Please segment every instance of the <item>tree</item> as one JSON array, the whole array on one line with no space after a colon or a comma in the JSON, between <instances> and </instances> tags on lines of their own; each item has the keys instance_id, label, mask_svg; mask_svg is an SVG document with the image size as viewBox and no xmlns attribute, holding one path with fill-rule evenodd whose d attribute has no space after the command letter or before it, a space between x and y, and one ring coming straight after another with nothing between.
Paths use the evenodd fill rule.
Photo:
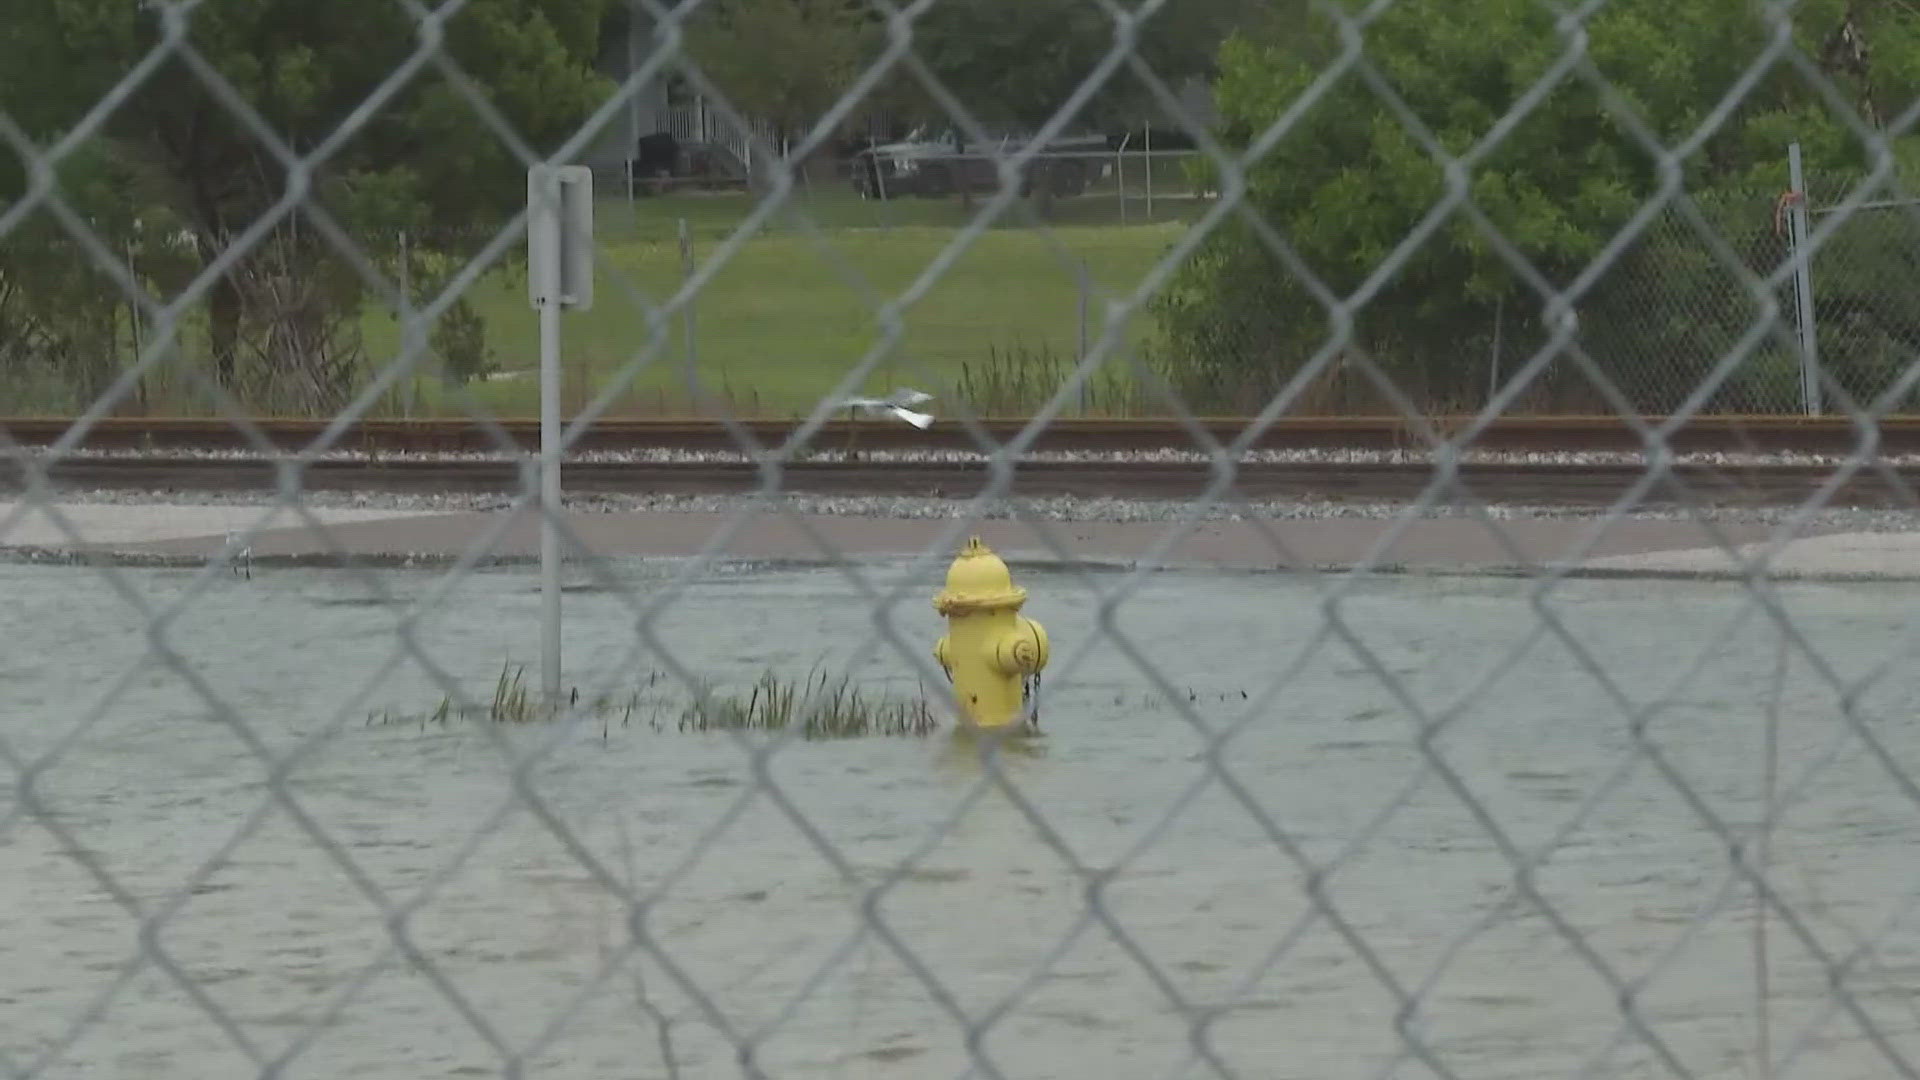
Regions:
<instances>
[{"instance_id":1,"label":"tree","mask_svg":"<svg viewBox=\"0 0 1920 1080\"><path fill-rule=\"evenodd\" d=\"M931 74L973 119L991 127L1009 124L1035 129L1052 120L1087 86L1092 91L1064 121L1066 130L1134 128L1144 122L1159 126L1165 112L1148 87L1125 62L1099 80L1100 67L1121 43L1119 26L1095 0L971 0L930 5L912 23L913 51ZM1271 0L1168 0L1145 19L1126 48L1176 92L1191 78L1210 74L1215 50L1231 28L1255 24ZM913 72L901 70L889 84L889 101L902 113L942 125L959 120L946 103ZM1036 178L1033 183L1042 216L1050 214L1054 184ZM1197 118L1166 116L1167 123L1189 127Z\"/></svg>"},{"instance_id":2,"label":"tree","mask_svg":"<svg viewBox=\"0 0 1920 1080\"><path fill-rule=\"evenodd\" d=\"M201 4L191 9L190 46L293 154L311 154L347 124L352 132L312 171L310 196L366 246L404 226L443 250L473 250L524 199L524 169L455 82L431 65L416 72L375 108L369 100L418 48L419 28L403 7L388 0L255 0ZM189 230L199 267L207 267L284 196L288 172L274 150L178 52L171 52L110 115L99 139L119 201ZM470 0L446 23L444 53L481 87L486 101L537 154L554 151L611 91L591 65L607 0ZM23 0L0 34L0 102L43 146L55 140L158 48L164 36L159 5L115 0ZM267 383L308 361L305 352L332 339L322 324L358 310L362 283L309 224L289 220L214 282L207 323L215 378L236 387L245 333L255 330ZM344 388L331 386L320 394L336 401ZM7 177L0 172L0 201L8 198Z\"/></svg>"},{"instance_id":3,"label":"tree","mask_svg":"<svg viewBox=\"0 0 1920 1080\"><path fill-rule=\"evenodd\" d=\"M688 36L690 56L739 112L771 123L781 143L807 130L838 103L873 57L878 28L863 0L711 0L697 12Z\"/></svg>"},{"instance_id":4,"label":"tree","mask_svg":"<svg viewBox=\"0 0 1920 1080\"><path fill-rule=\"evenodd\" d=\"M1527 95L1570 48L1549 7L1530 0L1402 0L1364 29L1365 57L1448 152L1465 154L1523 100L1530 106L1469 175L1472 202L1552 281L1565 286L1594 259L1658 187L1656 160L1586 80L1567 76L1536 102ZM1249 200L1335 295L1349 295L1390 258L1447 190L1443 170L1385 101L1351 71L1334 83L1251 172ZM1213 236L1158 305L1169 370L1190 397L1227 396L1239 407L1259 407L1330 337L1331 325L1309 290L1247 227L1229 226ZM1359 316L1354 344L1410 390L1445 408L1483 400L1486 346L1497 310L1537 312L1541 305L1465 216L1457 213L1406 259ZM1612 0L1586 21L1586 54L1664 146L1677 146L1696 131L1763 49L1772 29L1758 4L1728 0ZM1683 167L1689 191L1724 200L1785 189L1785 147L1798 139L1817 169L1831 173L1863 165L1863 148L1800 75L1776 63ZM1907 8L1845 0L1805 0L1794 9L1796 40L1870 116L1881 102L1909 103L1920 88L1920 18ZM1281 33L1237 37L1223 47L1216 93L1228 143L1245 147L1291 108L1341 52L1337 26L1316 15ZM1637 273L1658 273L1656 244L1629 250L1589 300L1596 308L1621 307L1605 291ZM1507 329L1537 343L1546 334L1536 321ZM1763 216L1749 223L1754 234L1770 231ZM1871 42L1866 59L1845 41Z\"/></svg>"},{"instance_id":5,"label":"tree","mask_svg":"<svg viewBox=\"0 0 1920 1080\"><path fill-rule=\"evenodd\" d=\"M1095 0L969 0L930 5L911 21L913 52L974 116L985 121L1040 124L1062 107L1115 45L1116 26ZM867 0L708 0L690 20L689 50L697 62L742 113L771 121L788 134L807 126L839 101L867 66L880 58L888 31L884 9ZM1169 83L1211 73L1214 54L1231 27L1250 25L1271 7L1271 0L1169 0L1143 26L1133 49ZM1112 77L1080 119L1090 124L1138 117L1149 95L1131 72ZM937 120L947 119L942 105L908 73L898 70L872 93L873 102Z\"/></svg>"},{"instance_id":6,"label":"tree","mask_svg":"<svg viewBox=\"0 0 1920 1080\"><path fill-rule=\"evenodd\" d=\"M1036 125L1050 119L1092 75L1116 44L1116 25L1094 0L971 0L965 3L936 3L913 23L914 50L928 68L978 119L991 122L1019 122ZM1140 28L1132 50L1164 81L1177 87L1186 78L1211 74L1215 51L1231 28L1251 26L1267 8L1263 0L1168 0ZM1086 125L1135 120L1152 111L1146 87L1124 67L1105 82L1078 119ZM922 110L944 118L944 111L917 86L908 92Z\"/></svg>"}]
</instances>

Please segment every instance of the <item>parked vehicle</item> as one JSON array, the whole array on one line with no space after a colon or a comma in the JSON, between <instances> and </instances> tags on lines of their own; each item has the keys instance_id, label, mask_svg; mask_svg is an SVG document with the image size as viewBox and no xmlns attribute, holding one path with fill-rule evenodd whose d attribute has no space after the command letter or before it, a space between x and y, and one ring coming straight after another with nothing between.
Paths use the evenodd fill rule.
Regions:
<instances>
[{"instance_id":1,"label":"parked vehicle","mask_svg":"<svg viewBox=\"0 0 1920 1080\"><path fill-rule=\"evenodd\" d=\"M988 129L986 142L973 141L957 128L916 128L903 140L877 145L859 152L853 161L852 182L865 198L889 198L907 194L935 197L966 191L985 194L1000 187L999 162L1024 150L1033 138L1032 132L1005 126ZM1067 197L1083 194L1090 180L1107 175L1112 165L1104 159L1108 139L1098 134L1060 135L1049 141L1038 155L1026 163L1021 178L1021 194L1030 195L1044 188L1050 196Z\"/></svg>"},{"instance_id":2,"label":"parked vehicle","mask_svg":"<svg viewBox=\"0 0 1920 1080\"><path fill-rule=\"evenodd\" d=\"M681 140L669 132L659 131L638 138L634 155L629 162L636 189L643 193L663 191L689 186L707 190L744 187L748 178L748 169L729 148L718 143L695 140Z\"/></svg>"}]
</instances>

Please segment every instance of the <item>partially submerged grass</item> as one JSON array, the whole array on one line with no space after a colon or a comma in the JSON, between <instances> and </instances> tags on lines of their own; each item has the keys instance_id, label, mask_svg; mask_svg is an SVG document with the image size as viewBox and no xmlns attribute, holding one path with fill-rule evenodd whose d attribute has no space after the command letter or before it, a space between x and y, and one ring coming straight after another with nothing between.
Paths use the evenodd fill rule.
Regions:
<instances>
[{"instance_id":1,"label":"partially submerged grass","mask_svg":"<svg viewBox=\"0 0 1920 1080\"><path fill-rule=\"evenodd\" d=\"M646 690L656 686L660 677L658 673L650 673L645 688L633 690L625 695L605 695L582 702L577 687L562 702L546 702L525 683L525 666L504 662L488 701L478 705L457 704L452 694L444 695L436 708L429 713L411 715L382 711L369 714L368 723L386 725L411 722L445 725L453 721L483 721L500 724L524 724L554 720L570 714L583 714L606 720L619 717L623 726L628 726L635 716L645 716L650 705Z\"/></svg>"},{"instance_id":2,"label":"partially submerged grass","mask_svg":"<svg viewBox=\"0 0 1920 1080\"><path fill-rule=\"evenodd\" d=\"M835 675L816 669L800 681L785 679L772 670L765 671L745 694L717 694L707 687L680 713L680 731L738 730L776 732L797 726L803 739L837 739L870 736L926 736L940 727L936 715L923 697L900 698L882 694L870 694L854 684L848 674Z\"/></svg>"},{"instance_id":3,"label":"partially submerged grass","mask_svg":"<svg viewBox=\"0 0 1920 1080\"><path fill-rule=\"evenodd\" d=\"M582 700L576 687L563 701L547 702L525 682L525 667L503 664L488 702L461 706L448 694L431 713L408 716L385 711L369 715L368 724L389 725L407 723L446 725L457 720L519 725L583 716L601 720L604 736L615 723L628 728L637 720L656 731L665 730L670 718L680 732L735 731L782 732L793 726L808 741L873 736L927 736L941 727L935 710L922 696L902 697L863 689L847 674L834 675L817 668L797 680L767 669L745 692L726 692L704 685L687 701L676 701L659 692L662 676L651 671L643 686L626 692Z\"/></svg>"}]
</instances>

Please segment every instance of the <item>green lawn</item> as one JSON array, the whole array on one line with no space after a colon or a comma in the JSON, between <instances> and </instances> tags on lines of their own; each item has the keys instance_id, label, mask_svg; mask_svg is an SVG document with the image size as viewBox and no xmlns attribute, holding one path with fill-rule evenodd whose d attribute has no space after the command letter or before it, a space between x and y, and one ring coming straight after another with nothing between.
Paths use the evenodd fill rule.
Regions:
<instances>
[{"instance_id":1,"label":"green lawn","mask_svg":"<svg viewBox=\"0 0 1920 1080\"><path fill-rule=\"evenodd\" d=\"M737 414L786 417L807 411L881 340L878 306L903 295L953 243L967 214L957 201L897 200L883 204L824 197L805 204L822 231L812 237L785 220L743 242L697 293L694 356L705 393L726 396ZM867 391L910 385L951 397L965 367L980 368L991 356L1047 354L1066 362L1078 351L1081 305L1075 260L1083 262L1096 293L1089 307L1092 332L1098 334L1105 307L1102 296L1132 292L1182 233L1174 221L1132 226L1073 224L1074 216L1097 212L1064 199L1047 229L1011 225L986 231L939 273L903 311L904 343L866 382ZM604 258L593 309L564 318L568 409L576 408L646 346L649 334L645 303L664 303L682 282L677 223L686 218L698 265L707 265L751 204L746 195L683 195L666 198L602 201L595 221ZM536 413L537 320L526 299L524 280L496 273L471 294L488 322L497 376L474 391L498 416ZM676 314L668 341L619 401L614 415L688 415L687 342ZM393 354L397 335L390 316L369 316L365 337L375 363ZM436 381L421 379L416 416L458 408L441 402ZM893 215L888 226L859 223L861 215ZM1150 331L1143 316L1129 330L1134 341Z\"/></svg>"}]
</instances>

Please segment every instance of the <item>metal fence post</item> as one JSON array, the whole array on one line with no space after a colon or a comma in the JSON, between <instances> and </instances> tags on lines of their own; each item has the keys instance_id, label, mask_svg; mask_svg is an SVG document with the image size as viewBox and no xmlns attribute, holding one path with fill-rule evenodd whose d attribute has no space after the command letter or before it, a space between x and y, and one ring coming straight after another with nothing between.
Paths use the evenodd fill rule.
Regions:
<instances>
[{"instance_id":1,"label":"metal fence post","mask_svg":"<svg viewBox=\"0 0 1920 1080\"><path fill-rule=\"evenodd\" d=\"M686 375L690 392L697 384L697 350L696 317L693 298L689 295L683 308L683 322L685 338ZM689 225L684 217L678 220L678 242L684 283L692 280L694 273L694 261Z\"/></svg>"},{"instance_id":2,"label":"metal fence post","mask_svg":"<svg viewBox=\"0 0 1920 1080\"><path fill-rule=\"evenodd\" d=\"M403 332L403 349L406 345L407 331L411 325L412 295L410 283L410 251L408 233L402 229L398 236L398 266L397 270L398 288L402 302L400 310ZM416 366L404 375L401 390L402 416L409 419L413 416L418 378L418 370Z\"/></svg>"},{"instance_id":3,"label":"metal fence post","mask_svg":"<svg viewBox=\"0 0 1920 1080\"><path fill-rule=\"evenodd\" d=\"M1146 206L1147 220L1150 224L1154 219L1154 187L1153 154L1151 138L1152 127L1150 122L1144 132L1146 192Z\"/></svg>"},{"instance_id":4,"label":"metal fence post","mask_svg":"<svg viewBox=\"0 0 1920 1080\"><path fill-rule=\"evenodd\" d=\"M1076 279L1078 298L1078 335L1076 368L1085 363L1089 346L1089 300L1090 286L1086 259L1082 257L1076 261ZM1083 374L1079 389L1079 411L1084 417L1089 411L1089 396L1086 378Z\"/></svg>"},{"instance_id":5,"label":"metal fence post","mask_svg":"<svg viewBox=\"0 0 1920 1080\"><path fill-rule=\"evenodd\" d=\"M563 309L587 310L592 304L592 227L593 190L591 170L580 166L536 166L529 170L528 277L530 298L539 315L540 473L542 608L541 612L542 690L547 706L559 704L562 681L560 564L562 556L558 517L563 508L561 402L561 317Z\"/></svg>"},{"instance_id":6,"label":"metal fence post","mask_svg":"<svg viewBox=\"0 0 1920 1080\"><path fill-rule=\"evenodd\" d=\"M1496 298L1494 327L1490 353L1488 393L1489 406L1498 395L1500 377L1500 367L1504 306L1504 296Z\"/></svg>"},{"instance_id":7,"label":"metal fence post","mask_svg":"<svg viewBox=\"0 0 1920 1080\"><path fill-rule=\"evenodd\" d=\"M144 341L142 312L137 299L131 299L129 303L130 326L133 351L132 364L138 364L143 349ZM139 279L133 239L129 238L125 244L128 274L136 283ZM143 416L146 412L146 380L141 378L136 391L136 398L141 402Z\"/></svg>"},{"instance_id":8,"label":"metal fence post","mask_svg":"<svg viewBox=\"0 0 1920 1080\"><path fill-rule=\"evenodd\" d=\"M542 634L542 687L545 702L558 702L561 682L560 538L554 517L562 503L560 443L561 345L560 304L556 296L539 306L540 365L539 370L541 452L540 501L543 511L541 528ZM556 232L547 242L556 250L561 242ZM549 257L557 264L561 255L555 250Z\"/></svg>"},{"instance_id":9,"label":"metal fence post","mask_svg":"<svg viewBox=\"0 0 1920 1080\"><path fill-rule=\"evenodd\" d=\"M1801 356L1800 361L1803 406L1807 415L1818 415L1822 410L1818 368L1817 328L1812 284L1808 197L1804 182L1800 143L1795 142L1789 146L1790 185L1792 198L1789 217Z\"/></svg>"},{"instance_id":10,"label":"metal fence post","mask_svg":"<svg viewBox=\"0 0 1920 1080\"><path fill-rule=\"evenodd\" d=\"M545 702L552 703L559 701L561 682L561 645L560 538L555 517L563 504L561 476L560 415L561 375L561 307L556 298L541 306L539 314L540 362L541 503L543 510L541 537L542 615L542 684ZM557 236L550 242L557 247L559 243Z\"/></svg>"}]
</instances>

